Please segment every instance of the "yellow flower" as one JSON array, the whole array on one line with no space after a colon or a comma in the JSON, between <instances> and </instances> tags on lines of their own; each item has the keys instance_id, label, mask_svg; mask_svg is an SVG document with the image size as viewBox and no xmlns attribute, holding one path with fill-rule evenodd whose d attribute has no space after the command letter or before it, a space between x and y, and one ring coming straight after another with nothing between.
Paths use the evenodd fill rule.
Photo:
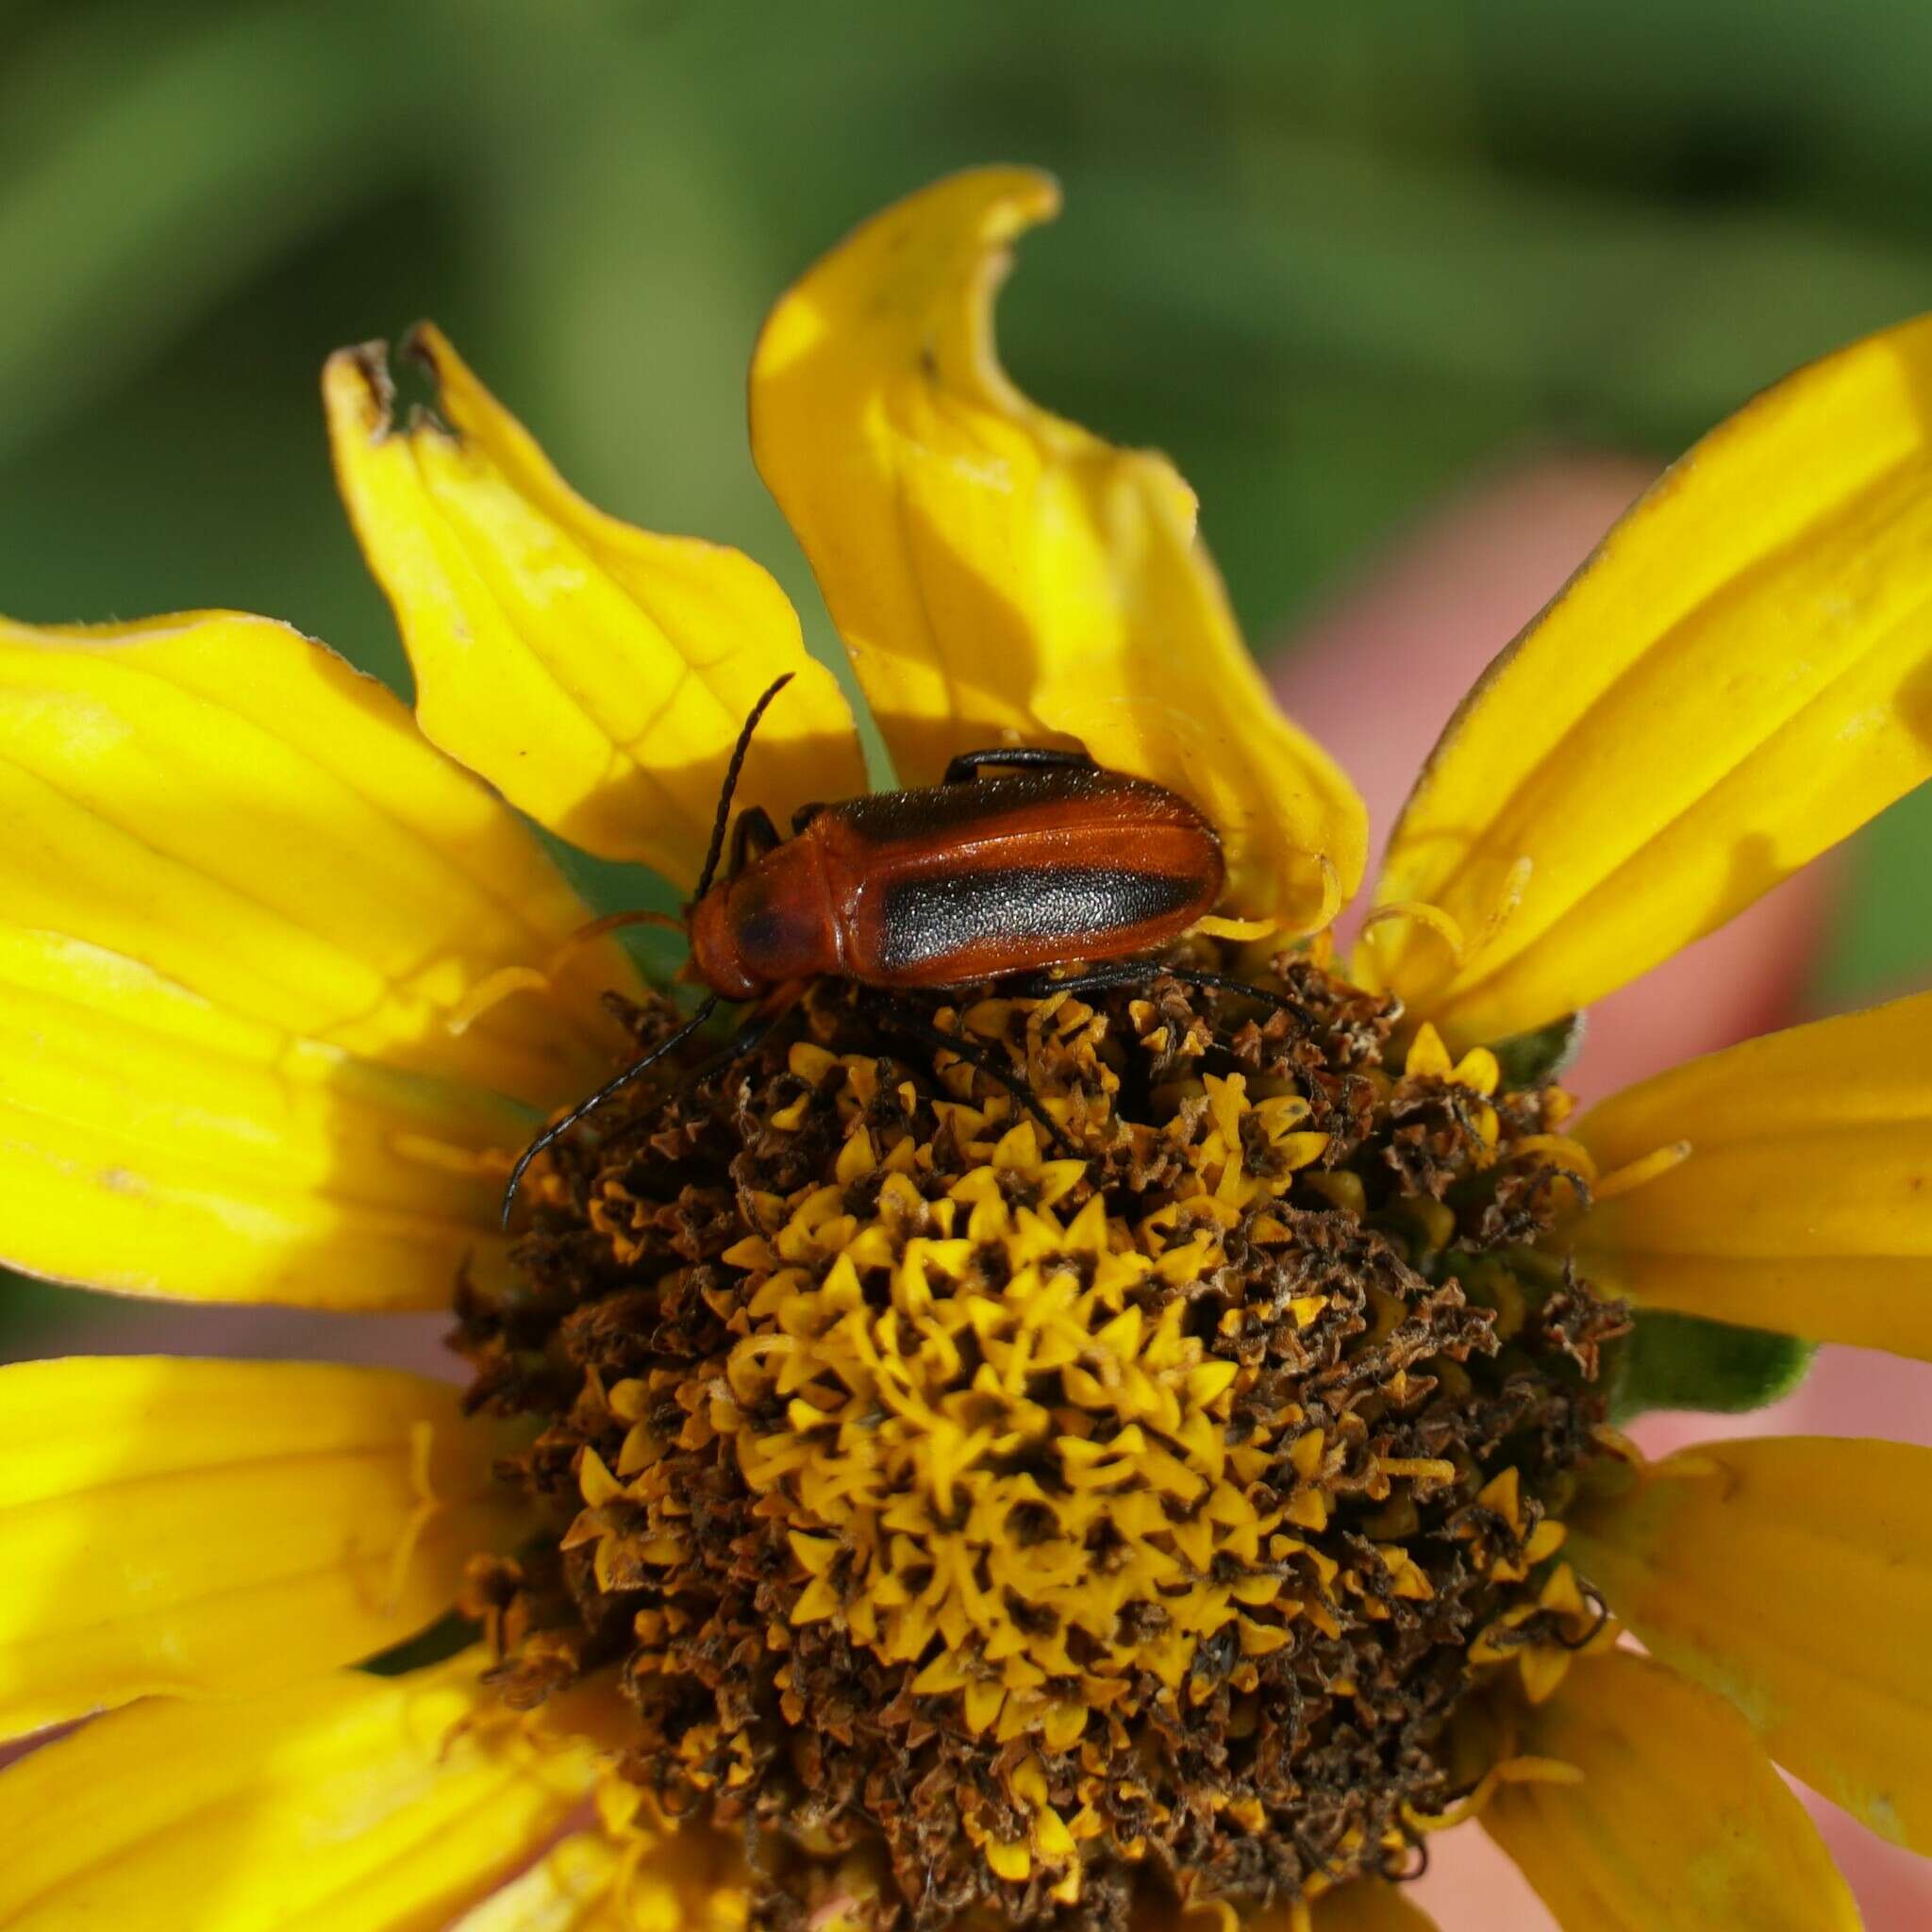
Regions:
<instances>
[{"instance_id":1,"label":"yellow flower","mask_svg":"<svg viewBox=\"0 0 1932 1932\"><path fill-rule=\"evenodd\" d=\"M584 504L436 333L422 335L439 413L398 427L377 353L335 357L325 388L341 488L416 667L417 716L321 647L265 619L209 612L88 629L0 625L0 1252L19 1269L123 1293L368 1310L458 1308L474 1393L374 1368L123 1357L0 1369L0 1731L105 1713L5 1772L0 1923L12 1926L738 1928L797 1913L820 1930L1202 1915L1325 1932L1425 1924L1391 1883L1430 1832L1476 1816L1573 1931L1855 1925L1853 1903L1774 1760L1894 1841L1932 1853L1932 1453L1885 1442L1751 1439L1646 1463L1606 1427L1592 1379L1630 1305L1932 1357L1932 998L1802 1027L1681 1068L1573 1117L1547 1052L1571 1016L1699 937L1932 773L1932 321L1881 334L1795 375L1711 434L1640 504L1455 717L1398 824L1367 933L1344 969L1323 930L1361 880L1363 813L1334 765L1270 707L1166 461L1112 448L1020 397L994 360L990 312L1009 241L1056 205L1042 176L988 170L945 180L865 225L778 304L752 365L753 447L809 557L903 784L984 743L1071 744L1185 793L1223 832L1231 913L1124 988L924 1001L920 1053L889 1053L829 981L691 1102L637 1095L535 1174L532 1231L511 1243L495 1214L513 1153L669 1014L572 893L517 811L591 851L695 880L735 733L774 676L795 676L749 752L739 800L777 814L863 788L851 714L770 577L736 552L636 531ZM391 1675L356 1670L462 1599L483 1643ZM1254 997L1161 974L1161 963L1248 979Z\"/></svg>"}]
</instances>

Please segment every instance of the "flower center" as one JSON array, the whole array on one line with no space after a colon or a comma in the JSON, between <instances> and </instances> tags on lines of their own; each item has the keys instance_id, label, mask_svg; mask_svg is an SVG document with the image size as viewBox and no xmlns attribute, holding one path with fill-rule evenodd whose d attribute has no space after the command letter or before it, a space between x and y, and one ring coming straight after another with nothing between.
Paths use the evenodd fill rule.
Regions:
<instances>
[{"instance_id":1,"label":"flower center","mask_svg":"<svg viewBox=\"0 0 1932 1932\"><path fill-rule=\"evenodd\" d=\"M1006 1921L1123 1925L1137 1895L1294 1902L1359 1873L1400 1874L1424 1825L1472 1782L1452 1722L1472 1683L1510 1664L1547 1678L1592 1618L1557 1557L1560 1508L1602 1417L1596 1351L1625 1319L1536 1245L1582 1186L1565 1168L1557 1089L1507 1090L1487 1052L1454 1066L1425 1027L1394 1064L1395 1007L1286 956L1255 995L1148 972L1141 984L1045 999L880 997L823 981L752 1052L582 1133L542 1179L517 1299L462 1309L481 1401L541 1413L549 1425L509 1476L552 1509L554 1545L476 1572L510 1700L529 1704L600 1665L617 1665L637 1737L625 1770L669 1811L747 1830L774 1847L763 1918L794 1919L828 1861L866 1860L876 1923L940 1928L983 1907Z\"/></svg>"}]
</instances>

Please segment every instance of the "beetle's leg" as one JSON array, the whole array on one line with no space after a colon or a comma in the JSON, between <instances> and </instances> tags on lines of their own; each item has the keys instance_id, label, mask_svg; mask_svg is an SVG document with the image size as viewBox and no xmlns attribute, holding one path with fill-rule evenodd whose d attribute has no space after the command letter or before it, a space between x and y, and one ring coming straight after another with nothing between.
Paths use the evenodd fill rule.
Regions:
<instances>
[{"instance_id":1,"label":"beetle's leg","mask_svg":"<svg viewBox=\"0 0 1932 1932\"><path fill-rule=\"evenodd\" d=\"M733 823L725 875L727 879L737 877L750 860L773 849L783 841L765 808L754 806L743 810Z\"/></svg>"},{"instance_id":2,"label":"beetle's leg","mask_svg":"<svg viewBox=\"0 0 1932 1932\"><path fill-rule=\"evenodd\" d=\"M502 1225L508 1229L518 1188L532 1160L610 1098L628 1086L698 1030L721 1002L715 993L704 1000L692 1015L636 1061L537 1136L517 1158L507 1183L502 1206Z\"/></svg>"},{"instance_id":3,"label":"beetle's leg","mask_svg":"<svg viewBox=\"0 0 1932 1932\"><path fill-rule=\"evenodd\" d=\"M720 1049L685 1075L678 1085L676 1097L680 1104L706 1080L739 1058L756 1050L782 1015L782 1011L755 1013L744 1022Z\"/></svg>"},{"instance_id":4,"label":"beetle's leg","mask_svg":"<svg viewBox=\"0 0 1932 1932\"><path fill-rule=\"evenodd\" d=\"M737 1059L756 1050L772 1028L793 1008L805 990L806 982L794 980L780 985L744 1020L725 1043L683 1078L675 1091L680 1103L706 1079Z\"/></svg>"},{"instance_id":5,"label":"beetle's leg","mask_svg":"<svg viewBox=\"0 0 1932 1932\"><path fill-rule=\"evenodd\" d=\"M1094 768L1094 759L1083 750L1049 747L1004 746L962 752L952 758L945 771L943 783L951 785L971 781L983 766L1041 769Z\"/></svg>"},{"instance_id":6,"label":"beetle's leg","mask_svg":"<svg viewBox=\"0 0 1932 1932\"><path fill-rule=\"evenodd\" d=\"M880 1002L872 1014L882 1032L916 1041L929 1050L949 1052L1002 1086L1042 1124L1058 1151L1069 1157L1082 1158L1081 1148L1045 1108L1029 1082L975 1042L934 1025L922 1015L889 1002Z\"/></svg>"},{"instance_id":7,"label":"beetle's leg","mask_svg":"<svg viewBox=\"0 0 1932 1932\"><path fill-rule=\"evenodd\" d=\"M823 801L807 803L794 810L791 819L793 835L802 834L814 819L826 808Z\"/></svg>"},{"instance_id":8,"label":"beetle's leg","mask_svg":"<svg viewBox=\"0 0 1932 1932\"><path fill-rule=\"evenodd\" d=\"M1244 995L1305 1019L1308 1017L1303 1004L1294 997L1219 974L1148 960L1123 960L1060 978L1045 974L1029 974L1007 983L1024 997L1042 998L1058 992L1078 993L1149 983L1163 975L1189 987L1222 991Z\"/></svg>"}]
</instances>

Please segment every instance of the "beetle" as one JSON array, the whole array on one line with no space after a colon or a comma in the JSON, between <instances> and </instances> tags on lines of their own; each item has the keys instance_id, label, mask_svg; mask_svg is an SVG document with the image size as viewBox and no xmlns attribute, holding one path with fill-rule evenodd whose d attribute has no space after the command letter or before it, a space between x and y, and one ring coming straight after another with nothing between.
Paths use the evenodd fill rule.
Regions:
<instances>
[{"instance_id":1,"label":"beetle","mask_svg":"<svg viewBox=\"0 0 1932 1932\"><path fill-rule=\"evenodd\" d=\"M875 793L799 813L792 839L779 841L759 808L741 815L736 828L737 858L725 879L699 897L690 918L694 974L724 999L751 1000L791 979L836 974L879 989L912 990L974 983L1084 959L1111 958L1165 943L1212 908L1225 874L1219 836L1191 805L1162 786L1098 767L1082 754L1021 747L961 754L939 787Z\"/></svg>"},{"instance_id":2,"label":"beetle","mask_svg":"<svg viewBox=\"0 0 1932 1932\"><path fill-rule=\"evenodd\" d=\"M1119 961L1174 940L1215 905L1226 873L1219 834L1191 804L1162 785L1101 767L1082 751L1017 745L965 752L951 759L941 786L884 792L801 808L786 840L760 806L729 819L730 804L753 734L789 673L763 692L742 726L724 776L708 852L686 920L692 974L709 993L688 1022L539 1136L518 1159L504 1193L506 1227L523 1174L539 1153L693 1034L721 1002L765 1000L795 982L832 975L889 993L1009 979L1077 961ZM1145 975L1144 963L1124 974L1118 966L1053 984L1077 990ZM974 1060L970 1044L906 1017L903 1028ZM1237 986L1214 974L1182 973L1194 984ZM723 878L717 877L729 822L731 849ZM741 1051L757 1017L726 1051ZM1015 1075L987 1068L1018 1092Z\"/></svg>"}]
</instances>

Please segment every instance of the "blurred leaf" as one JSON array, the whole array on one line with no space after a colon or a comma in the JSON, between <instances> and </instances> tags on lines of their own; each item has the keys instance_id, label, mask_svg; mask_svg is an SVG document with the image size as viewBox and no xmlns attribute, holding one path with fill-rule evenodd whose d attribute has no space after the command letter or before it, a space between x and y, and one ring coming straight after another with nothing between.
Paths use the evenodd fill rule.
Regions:
<instances>
[{"instance_id":1,"label":"blurred leaf","mask_svg":"<svg viewBox=\"0 0 1932 1932\"><path fill-rule=\"evenodd\" d=\"M7 263L8 296L0 310L0 459L115 379L314 225L363 196L412 158L436 152L439 124L403 65L357 30L398 16L348 0L324 13L296 0L285 5L211 10L125 69L113 58L119 28L112 12L78 8L10 64L0 97L0 115L46 137L0 174L0 262Z\"/></svg>"},{"instance_id":2,"label":"blurred leaf","mask_svg":"<svg viewBox=\"0 0 1932 1932\"><path fill-rule=\"evenodd\" d=\"M1924 788L1896 804L1863 834L1854 848L1850 890L1829 939L1816 991L1823 1005L1832 1009L1871 1004L1920 989L1932 973L1932 788Z\"/></svg>"},{"instance_id":3,"label":"blurred leaf","mask_svg":"<svg viewBox=\"0 0 1932 1932\"><path fill-rule=\"evenodd\" d=\"M1622 1424L1654 1409L1738 1414L1763 1407L1793 1392L1801 1384L1817 1352L1817 1344L1763 1330L1723 1324L1668 1311L1640 1309L1629 1337L1620 1344L1607 1374L1612 1420Z\"/></svg>"},{"instance_id":4,"label":"blurred leaf","mask_svg":"<svg viewBox=\"0 0 1932 1932\"><path fill-rule=\"evenodd\" d=\"M1505 1085L1511 1088L1540 1086L1559 1079L1581 1050L1587 1031L1588 1014L1579 1010L1553 1021L1541 1028L1496 1042L1493 1049L1501 1065Z\"/></svg>"}]
</instances>

